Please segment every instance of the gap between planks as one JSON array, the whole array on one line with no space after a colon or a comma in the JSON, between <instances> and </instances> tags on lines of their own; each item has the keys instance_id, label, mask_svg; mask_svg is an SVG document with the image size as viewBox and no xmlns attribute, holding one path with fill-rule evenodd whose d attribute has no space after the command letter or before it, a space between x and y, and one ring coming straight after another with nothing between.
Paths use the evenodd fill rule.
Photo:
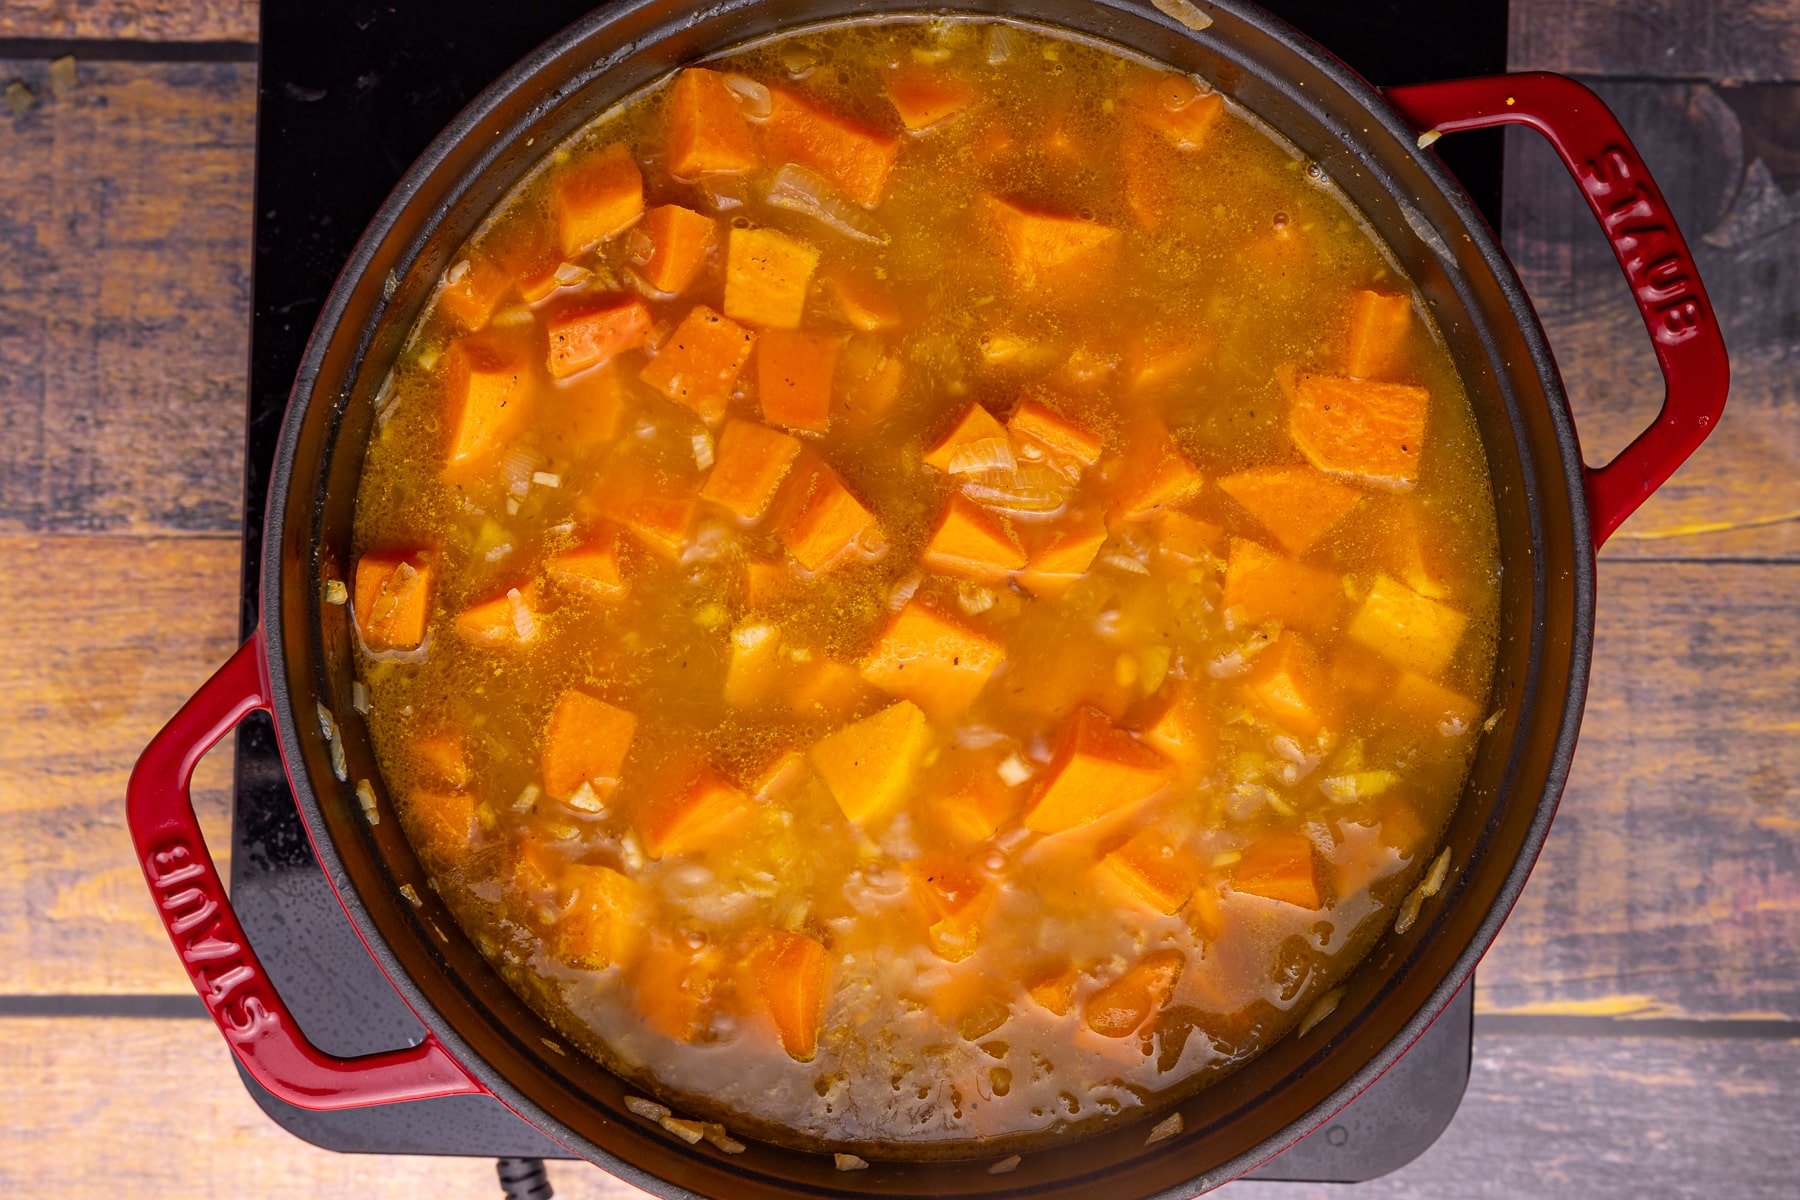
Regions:
<instances>
[{"instance_id":1,"label":"gap between planks","mask_svg":"<svg viewBox=\"0 0 1800 1200\"><path fill-rule=\"evenodd\" d=\"M79 61L100 62L173 63L256 63L259 58L259 46L256 42L232 40L182 41L149 41L132 39L0 37L0 59L25 60L54 59L73 55Z\"/></svg>"}]
</instances>

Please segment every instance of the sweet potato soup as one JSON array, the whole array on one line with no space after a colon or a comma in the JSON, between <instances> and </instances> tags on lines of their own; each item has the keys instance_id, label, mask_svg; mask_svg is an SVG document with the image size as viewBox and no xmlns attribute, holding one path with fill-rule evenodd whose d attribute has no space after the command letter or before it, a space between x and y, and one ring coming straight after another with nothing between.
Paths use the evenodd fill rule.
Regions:
<instances>
[{"instance_id":1,"label":"sweet potato soup","mask_svg":"<svg viewBox=\"0 0 1800 1200\"><path fill-rule=\"evenodd\" d=\"M511 984L573 1041L676 1111L638 1102L676 1135L734 1149L731 1133L874 1157L990 1155L1132 1116L1217 1077L1325 1012L1371 940L1445 881L1437 845L1486 716L1496 634L1497 546L1489 484L1468 401L1414 288L1326 179L1204 82L1022 24L903 20L815 27L676 74L597 118L516 188L451 265L381 393L358 504L352 577L325 589L354 618L365 709L393 806L442 898Z\"/></svg>"}]
</instances>

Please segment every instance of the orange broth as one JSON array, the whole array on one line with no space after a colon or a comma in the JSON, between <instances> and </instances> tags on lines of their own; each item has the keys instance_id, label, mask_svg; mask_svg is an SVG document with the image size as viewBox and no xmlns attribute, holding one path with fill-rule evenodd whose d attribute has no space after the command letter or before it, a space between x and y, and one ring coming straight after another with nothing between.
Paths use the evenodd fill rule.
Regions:
<instances>
[{"instance_id":1,"label":"orange broth","mask_svg":"<svg viewBox=\"0 0 1800 1200\"><path fill-rule=\"evenodd\" d=\"M469 241L392 371L360 486L351 599L377 757L407 833L451 910L511 984L574 1042L679 1110L791 1145L903 1157L986 1154L1124 1119L1226 1073L1321 1008L1420 881L1463 783L1488 703L1496 640L1498 550L1485 464L1463 387L1412 286L1352 210L1290 148L1205 84L1037 27L978 20L886 20L814 27L681 72L605 113L546 159Z\"/></svg>"}]
</instances>

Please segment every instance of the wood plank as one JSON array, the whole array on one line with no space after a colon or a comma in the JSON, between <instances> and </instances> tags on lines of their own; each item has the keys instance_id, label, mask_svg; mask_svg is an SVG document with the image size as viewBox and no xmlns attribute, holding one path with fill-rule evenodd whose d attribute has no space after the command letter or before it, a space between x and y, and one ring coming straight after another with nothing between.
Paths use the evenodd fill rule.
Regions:
<instances>
[{"instance_id":1,"label":"wood plank","mask_svg":"<svg viewBox=\"0 0 1800 1200\"><path fill-rule=\"evenodd\" d=\"M1645 76L1657 78L1714 78L1729 81L1791 81L1800 79L1800 17L1790 0L1736 0L1723 4L1697 3L1691 0L1511 0L1509 16L1509 67L1514 70L1550 70L1597 76Z\"/></svg>"},{"instance_id":2,"label":"wood plank","mask_svg":"<svg viewBox=\"0 0 1800 1200\"><path fill-rule=\"evenodd\" d=\"M124 788L129 771L143 745L236 645L239 545L228 539L0 535L0 596L7 634L0 642L0 810L7 832L0 840L0 993L181 992L190 988L153 913L124 826ZM229 848L229 754L217 751L202 764L195 793L209 844L222 853Z\"/></svg>"},{"instance_id":3,"label":"wood plank","mask_svg":"<svg viewBox=\"0 0 1800 1200\"><path fill-rule=\"evenodd\" d=\"M1577 1038L1477 1035L1471 1085L1460 1111L1441 1139L1412 1165L1355 1193L1370 1200L1509 1197L1580 1200L1593 1196L1653 1195L1675 1199L1791 1197L1800 1149L1785 1122L1800 1099L1800 1041ZM245 1093L215 1030L202 1021L104 1018L0 1019L0 1059L9 1063L0 1090L11 1118L0 1136L0 1194L35 1194L53 1152L59 1198L109 1200L121 1195L178 1195L223 1200L253 1191L264 1200L366 1198L375 1178L383 1195L496 1195L491 1164L482 1160L341 1155L320 1151L285 1134L269 1121ZM558 1197L624 1200L644 1195L584 1164L557 1162L549 1167ZM1338 1200L1342 1188L1256 1183L1230 1186L1215 1194L1227 1200Z\"/></svg>"},{"instance_id":4,"label":"wood plank","mask_svg":"<svg viewBox=\"0 0 1800 1200\"><path fill-rule=\"evenodd\" d=\"M1522 899L1480 970L1480 1010L1740 1017L1800 1016L1800 798L1800 566L1604 562L1600 570L1598 628L1587 712L1570 782L1548 843Z\"/></svg>"},{"instance_id":5,"label":"wood plank","mask_svg":"<svg viewBox=\"0 0 1800 1200\"><path fill-rule=\"evenodd\" d=\"M1254 1183L1231 1184L1213 1194L1223 1200L1440 1200L1445 1196L1466 1200L1584 1200L1589 1197L1657 1196L1658 1200L1702 1200L1792 1197L1800 1160L1800 1139L1793 1138L1790 1115L1800 1103L1800 1040L1726 1040L1486 1036L1477 1028L1470 1086L1455 1118L1439 1140L1412 1164L1350 1192L1339 1186Z\"/></svg>"},{"instance_id":6,"label":"wood plank","mask_svg":"<svg viewBox=\"0 0 1800 1200\"><path fill-rule=\"evenodd\" d=\"M164 41L254 41L257 37L259 0L8 0L0 9L0 37L130 39Z\"/></svg>"},{"instance_id":7,"label":"wood plank","mask_svg":"<svg viewBox=\"0 0 1800 1200\"><path fill-rule=\"evenodd\" d=\"M1730 399L1719 428L1689 463L1614 536L1605 553L1616 558L1800 558L1800 425L1793 416L1800 394L1791 360L1794 331L1800 328L1800 292L1791 283L1800 274L1800 181L1792 164L1800 152L1800 123L1792 120L1800 86L1730 90L1682 84L1601 84L1598 89L1619 116L1663 187L1691 244L1724 329L1734 373ZM1549 333L1591 462L1605 461L1653 419L1664 390L1648 338L1597 224L1586 211L1570 178L1545 144L1531 134L1513 133L1508 138L1505 244Z\"/></svg>"},{"instance_id":8,"label":"wood plank","mask_svg":"<svg viewBox=\"0 0 1800 1200\"><path fill-rule=\"evenodd\" d=\"M0 133L0 366L0 531L235 532L239 525L248 313L254 68L247 64L96 63L84 65L81 84L70 96L47 101ZM0 61L0 78L41 75L46 64Z\"/></svg>"}]
</instances>

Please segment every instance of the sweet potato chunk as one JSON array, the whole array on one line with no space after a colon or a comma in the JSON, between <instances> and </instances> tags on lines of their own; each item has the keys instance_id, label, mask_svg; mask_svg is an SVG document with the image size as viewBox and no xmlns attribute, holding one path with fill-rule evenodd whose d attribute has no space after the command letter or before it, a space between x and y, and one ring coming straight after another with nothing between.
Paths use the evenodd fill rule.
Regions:
<instances>
[{"instance_id":1,"label":"sweet potato chunk","mask_svg":"<svg viewBox=\"0 0 1800 1200\"><path fill-rule=\"evenodd\" d=\"M452 791L460 791L467 787L473 775L462 739L446 729L413 742L411 757L413 766L422 779L433 786Z\"/></svg>"},{"instance_id":2,"label":"sweet potato chunk","mask_svg":"<svg viewBox=\"0 0 1800 1200\"><path fill-rule=\"evenodd\" d=\"M1025 814L1025 827L1039 833L1056 833L1086 825L1155 794L1168 784L1172 774L1169 761L1125 732L1114 727L1101 711L1083 707L1063 729L1051 762Z\"/></svg>"},{"instance_id":3,"label":"sweet potato chunk","mask_svg":"<svg viewBox=\"0 0 1800 1200\"><path fill-rule=\"evenodd\" d=\"M750 708L766 703L772 698L780 682L782 660L780 652L781 640L779 627L766 622L746 622L735 628L731 634L723 697L728 705L738 708Z\"/></svg>"},{"instance_id":4,"label":"sweet potato chunk","mask_svg":"<svg viewBox=\"0 0 1800 1200\"><path fill-rule=\"evenodd\" d=\"M824 945L805 934L771 930L764 933L748 955L750 974L760 1007L771 1017L786 1052L797 1061L810 1061L816 1053L817 1036L825 997L828 967Z\"/></svg>"},{"instance_id":5,"label":"sweet potato chunk","mask_svg":"<svg viewBox=\"0 0 1800 1200\"><path fill-rule=\"evenodd\" d=\"M596 307L586 308L563 314L546 322L549 350L547 366L551 375L559 379L607 362L622 353L643 346L653 325L647 307L638 300L615 301Z\"/></svg>"},{"instance_id":6,"label":"sweet potato chunk","mask_svg":"<svg viewBox=\"0 0 1800 1200\"><path fill-rule=\"evenodd\" d=\"M1208 360L1210 349L1202 334L1195 330L1185 329L1180 331L1152 330L1135 335L1128 340L1123 367L1123 375L1131 394L1140 397L1155 396L1184 381Z\"/></svg>"},{"instance_id":7,"label":"sweet potato chunk","mask_svg":"<svg viewBox=\"0 0 1800 1200\"><path fill-rule=\"evenodd\" d=\"M966 764L934 788L936 795L932 808L937 823L956 841L966 843L982 842L993 836L1014 813L1018 802L1015 792L998 773L998 763L993 756L983 755Z\"/></svg>"},{"instance_id":8,"label":"sweet potato chunk","mask_svg":"<svg viewBox=\"0 0 1800 1200\"><path fill-rule=\"evenodd\" d=\"M822 277L824 287L846 323L858 330L868 333L884 332L899 327L903 318L902 313L888 294L877 282L847 268L840 267L826 272Z\"/></svg>"},{"instance_id":9,"label":"sweet potato chunk","mask_svg":"<svg viewBox=\"0 0 1800 1200\"><path fill-rule=\"evenodd\" d=\"M541 443L561 457L579 460L597 458L616 444L629 401L626 382L616 364L562 383L554 400L538 418Z\"/></svg>"},{"instance_id":10,"label":"sweet potato chunk","mask_svg":"<svg viewBox=\"0 0 1800 1200\"><path fill-rule=\"evenodd\" d=\"M694 522L696 506L694 499L677 495L651 495L628 503L620 508L617 515L620 523L639 545L667 561L679 560Z\"/></svg>"},{"instance_id":11,"label":"sweet potato chunk","mask_svg":"<svg viewBox=\"0 0 1800 1200\"><path fill-rule=\"evenodd\" d=\"M1467 697L1415 672L1408 671L1403 672L1391 690L1391 701L1394 707L1448 735L1463 732L1473 727L1479 714L1476 704Z\"/></svg>"},{"instance_id":12,"label":"sweet potato chunk","mask_svg":"<svg viewBox=\"0 0 1800 1200\"><path fill-rule=\"evenodd\" d=\"M372 651L415 650L423 640L429 616L434 582L434 567L419 555L371 551L359 560L355 573L353 606L357 628L366 647Z\"/></svg>"},{"instance_id":13,"label":"sweet potato chunk","mask_svg":"<svg viewBox=\"0 0 1800 1200\"><path fill-rule=\"evenodd\" d=\"M1031 547L1027 566L1018 576L1019 582L1034 594L1054 597L1087 573L1107 536L1104 523L1096 516L1074 518L1055 526Z\"/></svg>"},{"instance_id":14,"label":"sweet potato chunk","mask_svg":"<svg viewBox=\"0 0 1800 1200\"><path fill-rule=\"evenodd\" d=\"M1311 839L1298 832L1272 832L1263 834L1243 849L1239 860L1229 868L1230 885L1236 891L1315 910L1323 906L1319 856Z\"/></svg>"},{"instance_id":15,"label":"sweet potato chunk","mask_svg":"<svg viewBox=\"0 0 1800 1200\"><path fill-rule=\"evenodd\" d=\"M669 95L665 141L668 171L679 178L692 179L708 173L733 174L748 172L761 165L755 135L720 73L694 66L681 71Z\"/></svg>"},{"instance_id":16,"label":"sweet potato chunk","mask_svg":"<svg viewBox=\"0 0 1800 1200\"><path fill-rule=\"evenodd\" d=\"M852 550L879 531L875 517L828 466L821 462L802 462L802 473L797 472L796 483L777 527L777 535L791 556L809 571L828 571L846 561Z\"/></svg>"},{"instance_id":17,"label":"sweet potato chunk","mask_svg":"<svg viewBox=\"0 0 1800 1200\"><path fill-rule=\"evenodd\" d=\"M473 643L490 646L523 646L534 642L541 633L540 607L536 585L529 583L522 587L509 589L502 594L469 607L455 617L453 627L459 636Z\"/></svg>"},{"instance_id":18,"label":"sweet potato chunk","mask_svg":"<svg viewBox=\"0 0 1800 1200\"><path fill-rule=\"evenodd\" d=\"M1164 830L1151 826L1101 858L1097 870L1114 888L1135 902L1166 915L1172 915L1184 906L1200 882L1203 870L1192 852Z\"/></svg>"},{"instance_id":19,"label":"sweet potato chunk","mask_svg":"<svg viewBox=\"0 0 1800 1200\"><path fill-rule=\"evenodd\" d=\"M1149 953L1130 967L1116 980L1092 993L1084 1007L1084 1019L1090 1029L1103 1036L1119 1038L1128 1036L1139 1028L1170 1001L1185 964L1184 956L1177 950L1162 950Z\"/></svg>"},{"instance_id":20,"label":"sweet potato chunk","mask_svg":"<svg viewBox=\"0 0 1800 1200\"><path fill-rule=\"evenodd\" d=\"M1071 1005L1075 988L1080 978L1079 974L1072 966L1063 965L1041 972L1027 987L1027 991L1032 1000L1056 1016L1062 1016L1067 1013Z\"/></svg>"},{"instance_id":21,"label":"sweet potato chunk","mask_svg":"<svg viewBox=\"0 0 1800 1200\"><path fill-rule=\"evenodd\" d=\"M1202 486L1203 476L1181 451L1166 429L1156 426L1143 432L1140 438L1128 444L1126 452L1128 462L1123 474L1123 484L1109 513L1113 521L1128 522L1150 519L1190 499Z\"/></svg>"},{"instance_id":22,"label":"sweet potato chunk","mask_svg":"<svg viewBox=\"0 0 1800 1200\"><path fill-rule=\"evenodd\" d=\"M464 332L475 332L486 326L492 313L514 285L512 274L502 265L481 257L471 257L453 264L442 277L434 298L436 309L457 329Z\"/></svg>"},{"instance_id":23,"label":"sweet potato chunk","mask_svg":"<svg viewBox=\"0 0 1800 1200\"><path fill-rule=\"evenodd\" d=\"M476 839L475 797L467 792L440 790L415 790L405 797L405 811L410 820L408 831L425 854L447 864L460 864L466 857Z\"/></svg>"},{"instance_id":24,"label":"sweet potato chunk","mask_svg":"<svg viewBox=\"0 0 1800 1200\"><path fill-rule=\"evenodd\" d=\"M847 198L867 209L880 205L888 177L898 153L899 140L832 114L786 91L771 88L771 112L761 127L764 152L771 163L794 163L818 173Z\"/></svg>"},{"instance_id":25,"label":"sweet potato chunk","mask_svg":"<svg viewBox=\"0 0 1800 1200\"><path fill-rule=\"evenodd\" d=\"M1026 566L1026 556L1016 536L1003 517L988 512L959 493L952 493L920 558L921 565L940 573L984 582L1001 582L1012 572Z\"/></svg>"},{"instance_id":26,"label":"sweet potato chunk","mask_svg":"<svg viewBox=\"0 0 1800 1200\"><path fill-rule=\"evenodd\" d=\"M1142 741L1189 771L1203 769L1211 760L1215 742L1213 726L1207 715L1205 705L1196 689L1188 681L1169 679L1163 686L1151 706L1140 736Z\"/></svg>"},{"instance_id":27,"label":"sweet potato chunk","mask_svg":"<svg viewBox=\"0 0 1800 1200\"><path fill-rule=\"evenodd\" d=\"M829 718L844 719L867 704L876 694L853 667L834 661L816 658L811 661L795 664L792 683L788 691L788 706L795 715L805 718Z\"/></svg>"},{"instance_id":28,"label":"sweet potato chunk","mask_svg":"<svg viewBox=\"0 0 1800 1200\"><path fill-rule=\"evenodd\" d=\"M745 324L770 329L796 329L801 322L809 287L820 256L818 249L808 243L775 230L759 228L733 228L728 239L724 308L726 315Z\"/></svg>"},{"instance_id":29,"label":"sweet potato chunk","mask_svg":"<svg viewBox=\"0 0 1800 1200\"><path fill-rule=\"evenodd\" d=\"M564 963L589 970L629 966L642 946L645 912L649 900L639 884L617 871L601 865L572 864L565 868L562 879L566 909L556 923L554 938L555 953Z\"/></svg>"},{"instance_id":30,"label":"sweet potato chunk","mask_svg":"<svg viewBox=\"0 0 1800 1200\"><path fill-rule=\"evenodd\" d=\"M746 609L753 611L767 607L789 597L795 590L799 580L787 562L752 557L745 561L743 573L743 593Z\"/></svg>"},{"instance_id":31,"label":"sweet potato chunk","mask_svg":"<svg viewBox=\"0 0 1800 1200\"><path fill-rule=\"evenodd\" d=\"M524 425L531 407L531 388L525 365L518 357L495 343L461 339L451 343L443 357L447 425L450 433L446 457L445 477L455 480L469 478L490 467Z\"/></svg>"},{"instance_id":32,"label":"sweet potato chunk","mask_svg":"<svg viewBox=\"0 0 1800 1200\"><path fill-rule=\"evenodd\" d=\"M916 132L926 129L960 112L976 101L979 93L973 85L943 69L912 64L906 64L887 72L886 95L908 131Z\"/></svg>"},{"instance_id":33,"label":"sweet potato chunk","mask_svg":"<svg viewBox=\"0 0 1800 1200\"><path fill-rule=\"evenodd\" d=\"M634 976L634 1007L650 1028L675 1041L692 1042L703 1032L709 1007L724 970L718 948L710 947L696 952L666 936L653 937L644 949Z\"/></svg>"},{"instance_id":34,"label":"sweet potato chunk","mask_svg":"<svg viewBox=\"0 0 1800 1200\"><path fill-rule=\"evenodd\" d=\"M1079 294L1090 290L1096 277L1110 273L1118 254L1119 231L1089 220L1045 212L989 196L986 205L999 230L1015 289L1030 296Z\"/></svg>"},{"instance_id":35,"label":"sweet potato chunk","mask_svg":"<svg viewBox=\"0 0 1800 1200\"><path fill-rule=\"evenodd\" d=\"M1354 378L1376 378L1390 373L1398 363L1411 322L1413 300L1406 294L1385 294L1367 290L1358 292L1352 306L1345 363L1346 374Z\"/></svg>"},{"instance_id":36,"label":"sweet potato chunk","mask_svg":"<svg viewBox=\"0 0 1800 1200\"><path fill-rule=\"evenodd\" d=\"M1246 470L1219 479L1218 485L1271 533L1283 548L1296 555L1303 554L1355 508L1361 497L1355 490L1308 466L1269 466Z\"/></svg>"},{"instance_id":37,"label":"sweet potato chunk","mask_svg":"<svg viewBox=\"0 0 1800 1200\"><path fill-rule=\"evenodd\" d=\"M607 602L616 604L624 599L629 589L620 567L617 535L607 535L553 556L546 562L546 573L554 581L579 588Z\"/></svg>"},{"instance_id":38,"label":"sweet potato chunk","mask_svg":"<svg viewBox=\"0 0 1800 1200\"><path fill-rule=\"evenodd\" d=\"M815 432L826 432L830 419L833 377L845 340L836 336L772 329L760 335L757 352L757 394L764 420L775 425Z\"/></svg>"},{"instance_id":39,"label":"sweet potato chunk","mask_svg":"<svg viewBox=\"0 0 1800 1200\"><path fill-rule=\"evenodd\" d=\"M1128 111L1133 118L1159 133L1168 144L1180 150L1191 151L1203 148L1225 112L1222 98L1218 93L1205 89L1190 76L1172 73L1162 73L1134 94Z\"/></svg>"},{"instance_id":40,"label":"sweet potato chunk","mask_svg":"<svg viewBox=\"0 0 1800 1200\"><path fill-rule=\"evenodd\" d=\"M566 259L624 230L639 219L644 212L643 176L627 145L613 143L600 152L585 152L555 173L553 185L560 244Z\"/></svg>"},{"instance_id":41,"label":"sweet potato chunk","mask_svg":"<svg viewBox=\"0 0 1800 1200\"><path fill-rule=\"evenodd\" d=\"M637 726L636 716L577 689L568 689L560 696L543 733L540 768L545 789L554 799L566 800L584 784L609 785L619 778Z\"/></svg>"},{"instance_id":42,"label":"sweet potato chunk","mask_svg":"<svg viewBox=\"0 0 1800 1200\"><path fill-rule=\"evenodd\" d=\"M1208 558L1224 558L1227 545L1224 532L1220 527L1178 512L1166 511L1154 519L1150 526L1151 534L1160 555L1184 564L1197 564Z\"/></svg>"},{"instance_id":43,"label":"sweet potato chunk","mask_svg":"<svg viewBox=\"0 0 1800 1200\"><path fill-rule=\"evenodd\" d=\"M672 295L683 293L700 275L717 240L715 224L711 217L677 205L664 205L648 210L640 227L650 246L650 255L639 268L642 279L657 291Z\"/></svg>"},{"instance_id":44,"label":"sweet potato chunk","mask_svg":"<svg viewBox=\"0 0 1800 1200\"><path fill-rule=\"evenodd\" d=\"M930 743L931 735L924 713L915 705L903 699L876 714L842 728L816 743L809 754L813 765L848 819L860 825L891 814L909 790L919 762Z\"/></svg>"},{"instance_id":45,"label":"sweet potato chunk","mask_svg":"<svg viewBox=\"0 0 1800 1200\"><path fill-rule=\"evenodd\" d=\"M905 367L900 358L877 340L866 338L853 338L845 347L840 366L841 390L845 407L852 418L865 426L879 420L890 412L899 398L906 378Z\"/></svg>"},{"instance_id":46,"label":"sweet potato chunk","mask_svg":"<svg viewBox=\"0 0 1800 1200\"><path fill-rule=\"evenodd\" d=\"M1104 444L1101 438L1034 399L1025 399L1019 403L1009 419L1007 427L1011 434L1042 446L1053 454L1073 461L1085 468L1098 464Z\"/></svg>"},{"instance_id":47,"label":"sweet potato chunk","mask_svg":"<svg viewBox=\"0 0 1800 1200\"><path fill-rule=\"evenodd\" d=\"M1248 703L1279 726L1303 737L1314 738L1329 726L1334 715L1330 694L1318 656L1308 644L1293 632L1285 632L1258 655L1242 686L1243 695Z\"/></svg>"},{"instance_id":48,"label":"sweet potato chunk","mask_svg":"<svg viewBox=\"0 0 1800 1200\"><path fill-rule=\"evenodd\" d=\"M654 859L706 851L737 828L751 814L751 801L745 793L708 767L684 787L647 796L634 824L643 850Z\"/></svg>"},{"instance_id":49,"label":"sweet potato chunk","mask_svg":"<svg viewBox=\"0 0 1800 1200\"><path fill-rule=\"evenodd\" d=\"M951 719L969 708L1006 656L1001 644L980 630L943 616L915 597L890 619L875 647L859 668L864 678L883 691L913 701L936 719Z\"/></svg>"},{"instance_id":50,"label":"sweet potato chunk","mask_svg":"<svg viewBox=\"0 0 1800 1200\"><path fill-rule=\"evenodd\" d=\"M1242 624L1253 625L1275 619L1290 627L1320 634L1329 633L1338 623L1344 600L1341 580L1335 574L1282 556L1249 539L1231 538L1222 601L1225 610L1236 610Z\"/></svg>"},{"instance_id":51,"label":"sweet potato chunk","mask_svg":"<svg viewBox=\"0 0 1800 1200\"><path fill-rule=\"evenodd\" d=\"M1425 389L1409 385L1313 375L1297 378L1288 424L1290 437L1309 461L1320 469L1393 490L1406 490L1416 482L1419 456L1423 446L1430 396Z\"/></svg>"},{"instance_id":52,"label":"sweet potato chunk","mask_svg":"<svg viewBox=\"0 0 1800 1200\"><path fill-rule=\"evenodd\" d=\"M707 424L716 424L725 414L733 387L754 346L755 334L702 304L692 308L640 373L640 379L659 393L690 408Z\"/></svg>"},{"instance_id":53,"label":"sweet potato chunk","mask_svg":"<svg viewBox=\"0 0 1800 1200\"><path fill-rule=\"evenodd\" d=\"M924 463L940 471L949 472L953 464L960 465L957 461L959 452L968 447L990 442L1010 455L1005 428L982 405L971 403L956 421L928 450L924 456Z\"/></svg>"},{"instance_id":54,"label":"sweet potato chunk","mask_svg":"<svg viewBox=\"0 0 1800 1200\"><path fill-rule=\"evenodd\" d=\"M1372 649L1399 667L1429 676L1439 674L1449 663L1467 626L1467 615L1446 604L1423 596L1383 573L1377 577L1346 631L1350 639Z\"/></svg>"},{"instance_id":55,"label":"sweet potato chunk","mask_svg":"<svg viewBox=\"0 0 1800 1200\"><path fill-rule=\"evenodd\" d=\"M752 421L733 419L727 423L718 440L713 466L700 492L702 498L722 506L745 520L755 521L762 517L801 452L801 443L789 435Z\"/></svg>"}]
</instances>

